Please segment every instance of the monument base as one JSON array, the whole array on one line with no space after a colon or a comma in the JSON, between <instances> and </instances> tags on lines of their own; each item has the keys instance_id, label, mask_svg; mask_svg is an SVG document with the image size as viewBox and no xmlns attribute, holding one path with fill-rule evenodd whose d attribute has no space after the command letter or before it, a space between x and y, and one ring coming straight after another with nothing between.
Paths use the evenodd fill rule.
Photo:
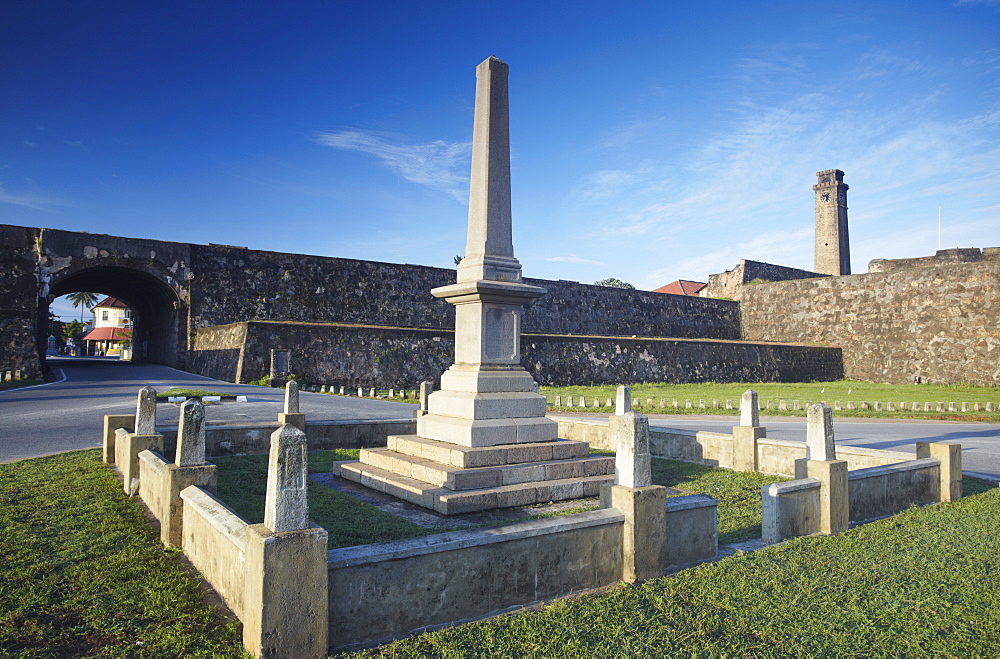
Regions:
<instances>
[{"instance_id":1,"label":"monument base","mask_svg":"<svg viewBox=\"0 0 1000 659\"><path fill-rule=\"evenodd\" d=\"M484 447L468 447L411 435L389 437L386 448L362 449L359 461L335 465L334 474L444 515L449 515L588 497L599 495L601 486L614 482L614 456L590 456L587 442L563 440Z\"/></svg>"}]
</instances>

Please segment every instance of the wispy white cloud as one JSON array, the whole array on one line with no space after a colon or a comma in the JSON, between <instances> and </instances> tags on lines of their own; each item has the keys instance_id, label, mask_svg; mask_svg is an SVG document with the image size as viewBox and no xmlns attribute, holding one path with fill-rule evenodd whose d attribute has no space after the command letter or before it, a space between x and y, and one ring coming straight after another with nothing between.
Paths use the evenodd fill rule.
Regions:
<instances>
[{"instance_id":1,"label":"wispy white cloud","mask_svg":"<svg viewBox=\"0 0 1000 659\"><path fill-rule=\"evenodd\" d=\"M891 76L918 74L924 75L935 73L938 69L930 63L927 58L917 58L885 48L874 48L861 56L859 80L867 80Z\"/></svg>"},{"instance_id":2,"label":"wispy white cloud","mask_svg":"<svg viewBox=\"0 0 1000 659\"><path fill-rule=\"evenodd\" d=\"M358 129L343 130L318 133L315 138L317 142L333 148L364 153L377 158L380 163L409 181L444 192L463 204L467 200L469 163L471 155L471 142L453 142L438 140L425 144L404 144L387 135Z\"/></svg>"},{"instance_id":3,"label":"wispy white cloud","mask_svg":"<svg viewBox=\"0 0 1000 659\"><path fill-rule=\"evenodd\" d=\"M78 140L72 140L70 141L65 141L66 145L76 148L88 153L90 152L89 148L80 141Z\"/></svg>"},{"instance_id":4,"label":"wispy white cloud","mask_svg":"<svg viewBox=\"0 0 1000 659\"><path fill-rule=\"evenodd\" d=\"M620 193L624 190L644 179L651 171L647 168L641 168L630 171L624 170L612 170L608 169L596 171L585 178L575 191L574 195L585 201L592 201L609 197Z\"/></svg>"},{"instance_id":5,"label":"wispy white cloud","mask_svg":"<svg viewBox=\"0 0 1000 659\"><path fill-rule=\"evenodd\" d=\"M572 256L557 256L545 258L544 261L563 263L583 264L600 265L606 265L606 262L570 255Z\"/></svg>"},{"instance_id":6,"label":"wispy white cloud","mask_svg":"<svg viewBox=\"0 0 1000 659\"><path fill-rule=\"evenodd\" d=\"M60 205L60 202L37 195L23 194L13 194L6 192L1 182L0 185L0 204L9 204L43 211L50 210L53 206Z\"/></svg>"}]
</instances>

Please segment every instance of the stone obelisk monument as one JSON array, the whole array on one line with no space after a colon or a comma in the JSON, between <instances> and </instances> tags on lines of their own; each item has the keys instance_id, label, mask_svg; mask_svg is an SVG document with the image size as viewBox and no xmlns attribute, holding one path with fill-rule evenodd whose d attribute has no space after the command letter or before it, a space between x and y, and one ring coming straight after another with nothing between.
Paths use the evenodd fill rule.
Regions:
<instances>
[{"instance_id":1,"label":"stone obelisk monument","mask_svg":"<svg viewBox=\"0 0 1000 659\"><path fill-rule=\"evenodd\" d=\"M456 362L441 377L442 390L429 395L428 414L418 419L418 435L472 447L555 440L558 424L545 418L545 399L534 391L534 380L520 365L520 322L524 303L546 294L546 289L522 283L520 262L513 256L511 223L507 64L492 56L477 67L477 79L466 255L457 267L457 283L431 290L433 295L456 305Z\"/></svg>"},{"instance_id":2,"label":"stone obelisk monument","mask_svg":"<svg viewBox=\"0 0 1000 659\"><path fill-rule=\"evenodd\" d=\"M360 461L340 464L336 471L343 477L446 514L524 505L597 495L601 486L614 480L614 458L589 455L589 446L582 442L557 439L557 423L545 417L545 398L538 394L532 377L520 366L520 325L524 304L547 293L544 288L523 283L520 265L513 253L511 225L507 65L493 56L478 65L466 253L457 270L457 283L431 290L432 294L456 306L455 363L441 376L441 389L427 396L427 409L418 414L416 435L388 437L387 448L361 450Z\"/></svg>"}]
</instances>

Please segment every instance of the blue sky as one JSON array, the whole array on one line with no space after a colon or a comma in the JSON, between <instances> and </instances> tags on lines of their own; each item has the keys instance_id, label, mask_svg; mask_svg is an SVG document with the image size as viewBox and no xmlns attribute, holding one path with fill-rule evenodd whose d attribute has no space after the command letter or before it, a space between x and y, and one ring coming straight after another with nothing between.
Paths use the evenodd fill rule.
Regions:
<instances>
[{"instance_id":1,"label":"blue sky","mask_svg":"<svg viewBox=\"0 0 1000 659\"><path fill-rule=\"evenodd\" d=\"M853 271L864 272L870 259L928 255L938 248L938 207L942 207L942 247L1000 246L1000 2L992 0L869 2L281 2L5 1L0 17L0 223L447 267L464 246L475 65L492 54L510 63L514 241L525 276L590 282L613 275L649 290L679 278L702 280L747 258L811 269L815 172L836 167L847 172Z\"/></svg>"}]
</instances>

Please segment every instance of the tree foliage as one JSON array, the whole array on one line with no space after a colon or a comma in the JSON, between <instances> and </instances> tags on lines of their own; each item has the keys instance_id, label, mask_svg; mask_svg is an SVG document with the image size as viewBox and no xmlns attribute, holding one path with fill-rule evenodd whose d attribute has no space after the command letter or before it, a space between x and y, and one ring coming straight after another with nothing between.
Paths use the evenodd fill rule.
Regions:
<instances>
[{"instance_id":1,"label":"tree foliage","mask_svg":"<svg viewBox=\"0 0 1000 659\"><path fill-rule=\"evenodd\" d=\"M74 307L81 307L81 321L82 323L84 310L90 309L98 300L99 295L90 292L81 291L68 295L68 298Z\"/></svg>"},{"instance_id":2,"label":"tree foliage","mask_svg":"<svg viewBox=\"0 0 1000 659\"><path fill-rule=\"evenodd\" d=\"M635 286L629 283L613 277L594 282L594 285L627 289L635 289Z\"/></svg>"}]
</instances>

